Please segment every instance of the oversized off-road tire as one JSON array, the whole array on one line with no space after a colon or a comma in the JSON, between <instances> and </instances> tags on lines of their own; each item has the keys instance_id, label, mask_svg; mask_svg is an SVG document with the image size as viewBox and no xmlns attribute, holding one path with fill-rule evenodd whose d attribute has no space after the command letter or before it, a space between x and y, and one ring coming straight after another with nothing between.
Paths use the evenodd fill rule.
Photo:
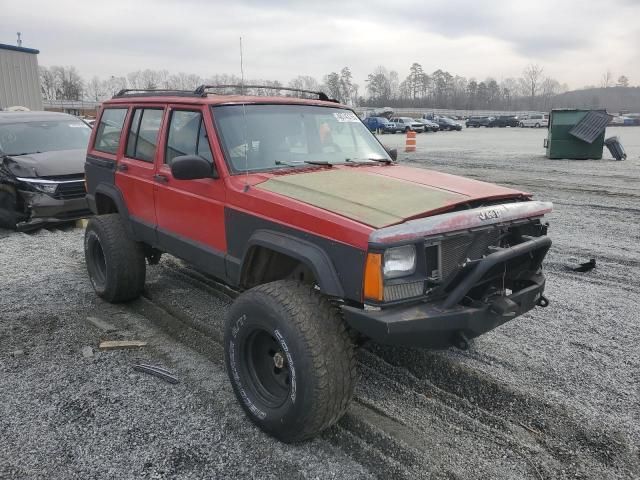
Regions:
<instances>
[{"instance_id":1,"label":"oversized off-road tire","mask_svg":"<svg viewBox=\"0 0 640 480\"><path fill-rule=\"evenodd\" d=\"M13 186L0 184L0 227L2 228L14 230L16 228L17 220L17 216L16 205L17 205L15 188Z\"/></svg>"},{"instance_id":2,"label":"oversized off-road tire","mask_svg":"<svg viewBox=\"0 0 640 480\"><path fill-rule=\"evenodd\" d=\"M227 371L237 398L251 420L263 430L284 442L297 442L313 437L339 420L346 410L352 397L356 376L354 347L338 310L312 286L288 280L282 280L258 286L241 294L231 307L225 322L225 356Z\"/></svg>"},{"instance_id":3,"label":"oversized off-road tire","mask_svg":"<svg viewBox=\"0 0 640 480\"><path fill-rule=\"evenodd\" d=\"M146 269L143 245L129 238L122 219L119 214L98 215L90 219L86 228L84 245L87 268L94 289L99 296L110 302L114 303L132 300L140 296L144 288Z\"/></svg>"}]
</instances>

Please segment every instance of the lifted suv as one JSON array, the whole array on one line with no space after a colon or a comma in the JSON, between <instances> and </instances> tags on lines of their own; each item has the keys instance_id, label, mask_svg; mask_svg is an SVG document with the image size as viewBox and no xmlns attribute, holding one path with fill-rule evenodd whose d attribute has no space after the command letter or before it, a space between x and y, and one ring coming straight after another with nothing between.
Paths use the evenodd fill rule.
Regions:
<instances>
[{"instance_id":1,"label":"lifted suv","mask_svg":"<svg viewBox=\"0 0 640 480\"><path fill-rule=\"evenodd\" d=\"M340 419L352 398L356 376L354 348L366 339L391 345L445 348L452 344L466 349L468 341L539 305L546 306L541 264L551 243L541 217L551 211L551 204L532 200L528 193L433 171L400 166L351 110L318 93L318 99L210 94L213 87L201 87L193 92L122 92L103 104L89 144L86 167L89 204L96 215L89 221L84 238L88 274L97 294L113 303L137 298L144 289L146 263L158 263L162 251L175 255L241 292L229 311L225 323L224 342L226 366L236 396L252 422L286 443L310 438Z\"/></svg>"}]
</instances>

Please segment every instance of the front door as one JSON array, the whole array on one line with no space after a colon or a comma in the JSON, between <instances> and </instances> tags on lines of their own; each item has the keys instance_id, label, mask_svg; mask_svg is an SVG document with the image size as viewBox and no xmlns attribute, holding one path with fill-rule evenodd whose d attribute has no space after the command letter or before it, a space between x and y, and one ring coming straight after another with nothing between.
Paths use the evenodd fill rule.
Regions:
<instances>
[{"instance_id":1,"label":"front door","mask_svg":"<svg viewBox=\"0 0 640 480\"><path fill-rule=\"evenodd\" d=\"M157 174L160 179L156 184L155 206L158 227L157 231L159 244L162 249L197 265L202 269L220 278L225 279L225 266L226 240L224 224L224 182L219 178L214 178L216 170L210 140L213 136L213 131L208 128L212 122L205 119L210 113L206 107L199 108L174 105L168 109L165 118L167 125L162 141L162 152L158 159ZM191 180L177 180L171 174L170 163L173 158L183 155L198 155L212 163L213 178Z\"/></svg>"}]
</instances>

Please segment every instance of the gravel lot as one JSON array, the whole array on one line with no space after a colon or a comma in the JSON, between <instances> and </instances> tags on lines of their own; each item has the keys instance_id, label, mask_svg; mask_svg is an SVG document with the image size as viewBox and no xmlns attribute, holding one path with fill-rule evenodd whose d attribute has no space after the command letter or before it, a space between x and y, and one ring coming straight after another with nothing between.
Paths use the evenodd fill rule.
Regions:
<instances>
[{"instance_id":1,"label":"gravel lot","mask_svg":"<svg viewBox=\"0 0 640 480\"><path fill-rule=\"evenodd\" d=\"M90 287L84 264L81 228L68 227L47 229L31 234L0 232L0 478L314 478L555 479L559 478L620 479L640 478L640 336L638 306L640 295L640 128L612 128L607 135L619 135L630 157L626 162L602 161L561 161L544 159L542 145L546 130L478 129L418 135L418 153L400 155L401 162L527 189L538 198L554 201L555 211L549 218L554 243L547 262L549 307L533 311L476 340L469 351L429 351L368 345L359 352L360 380L352 406L341 422L313 441L294 446L280 444L252 426L233 397L222 362L221 324L230 300L215 283L169 255L148 271L146 296L136 302L116 306L100 301ZM159 364L173 371L181 381L176 386L131 369L135 363ZM149 345L138 350L98 351L101 339L145 340ZM571 271L565 265L596 258L598 268L585 274ZM403 135L382 135L384 144L403 148Z\"/></svg>"}]
</instances>

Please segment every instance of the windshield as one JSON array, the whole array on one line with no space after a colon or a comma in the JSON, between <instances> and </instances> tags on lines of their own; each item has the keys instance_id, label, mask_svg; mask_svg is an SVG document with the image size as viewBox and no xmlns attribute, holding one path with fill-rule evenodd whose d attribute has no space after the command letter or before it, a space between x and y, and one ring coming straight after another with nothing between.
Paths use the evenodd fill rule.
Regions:
<instances>
[{"instance_id":1,"label":"windshield","mask_svg":"<svg viewBox=\"0 0 640 480\"><path fill-rule=\"evenodd\" d=\"M6 155L20 155L53 151L77 149L86 149L91 129L84 123L77 120L65 120L29 122L0 125L0 152Z\"/></svg>"},{"instance_id":2,"label":"windshield","mask_svg":"<svg viewBox=\"0 0 640 480\"><path fill-rule=\"evenodd\" d=\"M389 155L353 112L344 109L303 105L233 105L213 107L214 116L222 144L229 166L234 173L249 171L262 171L300 166L307 166L307 162L323 164L338 164L357 161L378 160L390 161Z\"/></svg>"}]
</instances>

